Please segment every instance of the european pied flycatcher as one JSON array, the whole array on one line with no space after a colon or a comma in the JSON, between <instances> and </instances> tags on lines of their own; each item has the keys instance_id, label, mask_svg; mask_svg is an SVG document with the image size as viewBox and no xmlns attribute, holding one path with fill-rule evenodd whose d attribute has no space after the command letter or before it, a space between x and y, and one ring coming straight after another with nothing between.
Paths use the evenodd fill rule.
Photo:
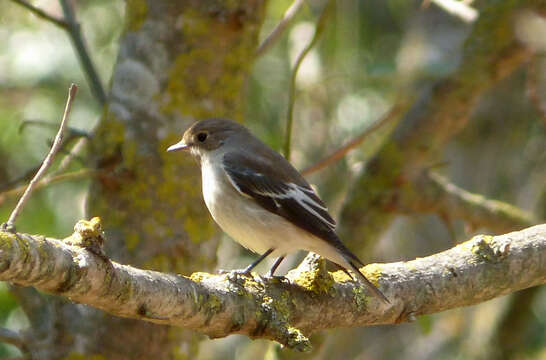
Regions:
<instances>
[{"instance_id":1,"label":"european pied flycatcher","mask_svg":"<svg viewBox=\"0 0 546 360\"><path fill-rule=\"evenodd\" d=\"M185 150L200 159L202 174L202 189L205 202L213 218L228 235L245 247L262 255L259 259L247 267L242 273L247 274L261 261L269 255L279 256L268 274L272 277L276 269L287 254L302 250L314 252L342 267L346 271L350 268L369 289L372 294L384 302L389 303L387 299L360 271L357 265L364 265L361 261L345 247L335 232L336 223L329 214L327 208L301 174L283 157L250 133L248 129L233 121L215 118L198 122L185 131L181 141L169 147L167 151Z\"/></svg>"}]
</instances>

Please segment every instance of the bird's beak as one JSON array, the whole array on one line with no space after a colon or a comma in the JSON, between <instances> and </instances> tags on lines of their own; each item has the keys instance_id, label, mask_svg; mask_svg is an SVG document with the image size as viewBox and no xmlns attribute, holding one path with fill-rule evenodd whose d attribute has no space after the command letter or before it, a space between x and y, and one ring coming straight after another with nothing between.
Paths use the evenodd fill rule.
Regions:
<instances>
[{"instance_id":1,"label":"bird's beak","mask_svg":"<svg viewBox=\"0 0 546 360\"><path fill-rule=\"evenodd\" d=\"M185 140L181 140L181 141L177 143L170 146L167 150L167 152L177 151L182 150L189 150L190 148L190 146L183 141Z\"/></svg>"}]
</instances>

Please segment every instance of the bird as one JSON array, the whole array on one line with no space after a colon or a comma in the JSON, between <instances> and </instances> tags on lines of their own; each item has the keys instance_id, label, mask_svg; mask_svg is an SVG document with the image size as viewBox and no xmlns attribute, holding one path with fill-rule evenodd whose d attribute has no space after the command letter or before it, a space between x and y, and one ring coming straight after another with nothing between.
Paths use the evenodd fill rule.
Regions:
<instances>
[{"instance_id":1,"label":"bird","mask_svg":"<svg viewBox=\"0 0 546 360\"><path fill-rule=\"evenodd\" d=\"M240 273L247 275L267 256L278 256L269 272L269 276L274 276L275 271L287 254L302 250L313 252L336 264L350 276L349 269L353 271L374 296L386 304L390 303L383 293L367 279L357 266L365 264L345 246L336 233L336 223L329 213L327 208L315 191L299 172L281 155L252 134L246 127L234 121L222 118L212 118L196 122L185 131L181 140L168 148L167 152L180 151L189 152L199 160L201 166L203 199L212 217L225 233L246 248L262 255Z\"/></svg>"}]
</instances>

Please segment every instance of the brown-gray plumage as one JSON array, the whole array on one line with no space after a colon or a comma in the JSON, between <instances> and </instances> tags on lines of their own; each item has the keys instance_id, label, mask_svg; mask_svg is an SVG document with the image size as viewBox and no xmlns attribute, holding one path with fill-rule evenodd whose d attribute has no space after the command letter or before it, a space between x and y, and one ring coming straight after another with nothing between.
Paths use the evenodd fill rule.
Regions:
<instances>
[{"instance_id":1,"label":"brown-gray plumage","mask_svg":"<svg viewBox=\"0 0 546 360\"><path fill-rule=\"evenodd\" d=\"M185 132L181 141L170 147L168 151L187 149L201 160L204 199L214 219L227 234L244 246L263 255L244 271L248 272L269 254L280 256L270 272L271 276L285 255L300 249L314 252L332 261L344 269L352 269L376 297L387 303L387 299L360 271L357 265L363 265L361 261L345 247L335 232L336 224L324 204L301 174L283 157L251 134L247 128L235 122L224 119L208 119L196 123Z\"/></svg>"}]
</instances>

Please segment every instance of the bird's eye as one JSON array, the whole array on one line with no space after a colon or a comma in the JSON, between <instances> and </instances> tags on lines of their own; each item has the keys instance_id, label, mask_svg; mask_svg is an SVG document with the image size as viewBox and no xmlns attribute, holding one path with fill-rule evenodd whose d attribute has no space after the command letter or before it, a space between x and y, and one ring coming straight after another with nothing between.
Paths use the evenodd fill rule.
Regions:
<instances>
[{"instance_id":1,"label":"bird's eye","mask_svg":"<svg viewBox=\"0 0 546 360\"><path fill-rule=\"evenodd\" d=\"M207 134L203 132L197 135L197 140L200 142L204 142L206 140L207 136Z\"/></svg>"}]
</instances>

